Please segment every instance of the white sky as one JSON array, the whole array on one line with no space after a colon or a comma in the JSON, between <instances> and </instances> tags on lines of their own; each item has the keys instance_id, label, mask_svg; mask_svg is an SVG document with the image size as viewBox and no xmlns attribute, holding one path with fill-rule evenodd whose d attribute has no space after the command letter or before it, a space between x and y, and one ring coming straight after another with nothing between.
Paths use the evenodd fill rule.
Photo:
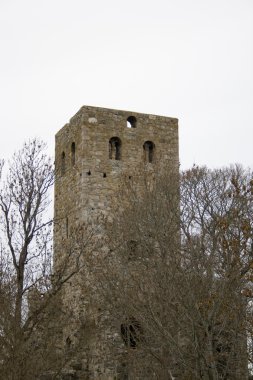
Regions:
<instances>
[{"instance_id":1,"label":"white sky","mask_svg":"<svg viewBox=\"0 0 253 380\"><path fill-rule=\"evenodd\" d=\"M183 168L191 166L194 162L214 167L236 162L253 167L253 0L90 0L0 0L0 47L1 51L0 68L1 133L0 144L0 157L7 157L27 139L37 136L48 142L51 154L54 148L54 134L84 105L123 109L175 117L179 117L180 133L180 160Z\"/></svg>"}]
</instances>

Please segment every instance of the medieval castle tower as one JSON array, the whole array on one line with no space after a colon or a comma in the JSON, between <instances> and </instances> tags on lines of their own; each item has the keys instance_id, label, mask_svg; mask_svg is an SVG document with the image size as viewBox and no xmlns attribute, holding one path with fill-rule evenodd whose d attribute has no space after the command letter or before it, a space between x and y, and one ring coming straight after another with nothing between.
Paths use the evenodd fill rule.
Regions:
<instances>
[{"instance_id":1,"label":"medieval castle tower","mask_svg":"<svg viewBox=\"0 0 253 380\"><path fill-rule=\"evenodd\" d=\"M56 135L56 148L55 157L57 178L55 185L55 218L58 222L55 228L54 244L55 250L55 263L59 262L64 253L63 241L66 242L71 236L74 227L93 219L101 212L108 215L112 209L113 205L112 201L116 194L119 181L123 176L129 180L136 175L136 168L139 168L139 176L145 168L159 175L159 170L161 163L177 171L179 166L178 149L178 120L174 118L88 106L83 106ZM112 368L108 369L105 356L96 361L95 357L98 350L98 337L94 334L93 344L89 347L93 370L92 379L115 379ZM81 309L83 300L74 286L69 286L66 291L68 303L73 302L73 309ZM104 377L98 374L105 373Z\"/></svg>"}]
</instances>

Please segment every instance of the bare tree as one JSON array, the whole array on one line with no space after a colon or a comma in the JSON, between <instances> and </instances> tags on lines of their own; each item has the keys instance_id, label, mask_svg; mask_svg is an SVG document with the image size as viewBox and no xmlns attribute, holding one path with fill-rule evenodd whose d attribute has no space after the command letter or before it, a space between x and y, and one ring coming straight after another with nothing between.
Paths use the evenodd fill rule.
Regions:
<instances>
[{"instance_id":1,"label":"bare tree","mask_svg":"<svg viewBox=\"0 0 253 380\"><path fill-rule=\"evenodd\" d=\"M128 367L128 375L130 379L146 378L155 379L247 379L247 332L252 324L251 311L251 283L253 262L252 241L253 184L251 172L236 166L217 170L195 167L181 174L180 183L180 199L178 189L178 179L170 174L160 174L139 191L133 184L124 192L129 206L122 210L116 212L108 236L109 249L106 259L103 257L104 269L101 280L105 305L109 310L115 325L126 347L122 360Z\"/></svg>"},{"instance_id":2,"label":"bare tree","mask_svg":"<svg viewBox=\"0 0 253 380\"><path fill-rule=\"evenodd\" d=\"M182 218L182 247L186 265L190 265L194 275L196 294L194 310L197 316L195 327L196 331L201 331L196 327L201 326L203 333L196 335L197 343L200 348L201 358L199 368L200 374L207 372L214 378L243 378L247 377L246 324L247 320L245 290L250 285L248 280L253 262L252 239L252 217L253 213L252 180L252 172L244 170L238 166L213 171L203 168L194 167L190 172L183 172L181 192Z\"/></svg>"},{"instance_id":3,"label":"bare tree","mask_svg":"<svg viewBox=\"0 0 253 380\"><path fill-rule=\"evenodd\" d=\"M8 254L10 255L11 263L15 271L16 288L15 307L15 323L18 331L22 323L22 304L24 299L24 295L32 284L38 281L45 272L48 261L47 257L51 252L50 227L53 221L45 219L49 201L49 190L53 183L54 176L52 164L44 153L45 145L38 140L34 140L25 144L22 150L14 154L5 183L4 183L0 193L1 223Z\"/></svg>"},{"instance_id":4,"label":"bare tree","mask_svg":"<svg viewBox=\"0 0 253 380\"><path fill-rule=\"evenodd\" d=\"M18 378L17 369L20 346L24 340L25 326L28 316L28 291L35 286L45 290L49 283L51 267L52 253L51 231L52 219L47 214L48 206L50 201L49 192L54 180L54 174L52 162L45 153L45 143L35 139L24 144L23 148L14 155L7 170L6 178L2 182L0 194L1 240L2 251L1 260L2 270L1 285L8 290L4 293L5 303L9 309L6 315L1 315L1 333L3 338L8 340L8 344L1 347L5 355L5 368L9 362L9 369L13 368L12 378ZM11 328L6 331L6 326ZM2 311L7 311L4 307Z\"/></svg>"},{"instance_id":5,"label":"bare tree","mask_svg":"<svg viewBox=\"0 0 253 380\"><path fill-rule=\"evenodd\" d=\"M66 290L70 287L72 278L78 274L80 270L85 270L85 255L91 252L96 247L98 223L95 229L91 224L75 225L68 237L63 237L61 241L62 253L52 269L52 219L48 210L50 202L50 194L54 179L54 171L51 159L45 154L45 144L36 139L24 144L23 148L15 154L7 169L0 191L0 225L1 231L0 240L0 379L9 380L29 380L49 378L54 379L59 378L60 374L71 372L71 365L78 356L78 351L83 340L73 346L66 332L71 328L73 335L78 334L82 339L82 322L78 313L73 313L72 297L66 297ZM54 224L56 229L61 227L65 220L55 220Z\"/></svg>"}]
</instances>

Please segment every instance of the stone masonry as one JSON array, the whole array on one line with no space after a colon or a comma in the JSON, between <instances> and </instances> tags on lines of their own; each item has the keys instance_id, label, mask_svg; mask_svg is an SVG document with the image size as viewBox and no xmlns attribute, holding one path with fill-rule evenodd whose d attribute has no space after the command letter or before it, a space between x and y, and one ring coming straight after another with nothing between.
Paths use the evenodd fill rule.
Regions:
<instances>
[{"instance_id":1,"label":"stone masonry","mask_svg":"<svg viewBox=\"0 0 253 380\"><path fill-rule=\"evenodd\" d=\"M177 171L179 166L178 149L178 120L174 118L88 106L83 106L56 135L56 148L55 155L56 171L55 196L55 211L54 256L55 265L60 262L64 252L63 242L69 239L73 230L76 226L96 218L99 213L110 216L113 206L113 200L117 192L119 180L123 177L129 180L136 176L140 176L143 170L147 170L158 173L162 165ZM92 374L90 378L95 379L107 379L114 378L112 368L108 369L105 356L97 360L93 360L94 364L91 370ZM83 308L83 301L75 286L69 286L64 295L70 303L75 297L74 309ZM94 337L93 344L89 346L91 359L97 355L99 342ZM79 379L85 379L84 375L80 375ZM65 335L70 336L68 331Z\"/></svg>"}]
</instances>

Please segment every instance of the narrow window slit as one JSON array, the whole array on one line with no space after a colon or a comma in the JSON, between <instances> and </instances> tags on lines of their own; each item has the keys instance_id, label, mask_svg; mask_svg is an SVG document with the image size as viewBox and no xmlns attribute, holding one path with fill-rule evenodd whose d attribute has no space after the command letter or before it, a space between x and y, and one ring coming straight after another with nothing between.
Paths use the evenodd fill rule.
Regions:
<instances>
[{"instance_id":1,"label":"narrow window slit","mask_svg":"<svg viewBox=\"0 0 253 380\"><path fill-rule=\"evenodd\" d=\"M66 171L66 158L64 150L61 155L61 175L64 175Z\"/></svg>"},{"instance_id":2,"label":"narrow window slit","mask_svg":"<svg viewBox=\"0 0 253 380\"><path fill-rule=\"evenodd\" d=\"M75 142L72 142L71 147L71 161L73 167L75 165L76 157L76 151Z\"/></svg>"}]
</instances>

